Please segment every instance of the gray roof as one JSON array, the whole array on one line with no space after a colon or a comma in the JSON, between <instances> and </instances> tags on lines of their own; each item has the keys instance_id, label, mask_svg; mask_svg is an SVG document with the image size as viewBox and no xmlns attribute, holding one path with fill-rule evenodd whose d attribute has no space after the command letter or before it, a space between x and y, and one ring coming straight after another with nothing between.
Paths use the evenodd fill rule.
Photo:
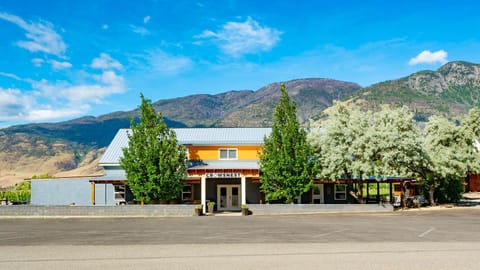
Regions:
<instances>
[{"instance_id":1,"label":"gray roof","mask_svg":"<svg viewBox=\"0 0 480 270\"><path fill-rule=\"evenodd\" d=\"M235 145L262 145L264 137L269 135L271 131L271 128L180 128L178 129L171 129L176 132L178 143L185 145L216 145L220 146ZM122 149L128 146L128 138L127 133L131 129L120 129L117 133L105 152L99 163L101 166L110 165L117 165L121 157L123 156Z\"/></svg>"}]
</instances>

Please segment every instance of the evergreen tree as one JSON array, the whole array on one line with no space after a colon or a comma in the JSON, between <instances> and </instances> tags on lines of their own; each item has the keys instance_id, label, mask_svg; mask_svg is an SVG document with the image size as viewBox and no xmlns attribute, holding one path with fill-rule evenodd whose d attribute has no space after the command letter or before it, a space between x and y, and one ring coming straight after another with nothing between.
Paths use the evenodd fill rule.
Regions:
<instances>
[{"instance_id":1,"label":"evergreen tree","mask_svg":"<svg viewBox=\"0 0 480 270\"><path fill-rule=\"evenodd\" d=\"M285 85L281 85L281 99L275 110L272 126L272 131L270 136L264 138L264 144L260 155L261 189L266 195L266 201L283 199L288 203L292 203L294 198L301 195L310 189L316 172L316 163L312 159L312 151L310 146L306 140L306 132L300 126L296 116L296 106L295 102L290 100Z\"/></svg>"},{"instance_id":2,"label":"evergreen tree","mask_svg":"<svg viewBox=\"0 0 480 270\"><path fill-rule=\"evenodd\" d=\"M132 118L131 123L131 130L128 134L129 141L128 148L123 148L123 157L120 162L121 166L125 170L127 178L127 183L136 200L147 203L159 200L170 200L177 199L183 187L182 181L186 174L186 152L184 147L178 144L175 132L169 129L165 123L161 113L156 113L150 100L144 98L143 94L141 94L140 119L138 125Z\"/></svg>"}]
</instances>

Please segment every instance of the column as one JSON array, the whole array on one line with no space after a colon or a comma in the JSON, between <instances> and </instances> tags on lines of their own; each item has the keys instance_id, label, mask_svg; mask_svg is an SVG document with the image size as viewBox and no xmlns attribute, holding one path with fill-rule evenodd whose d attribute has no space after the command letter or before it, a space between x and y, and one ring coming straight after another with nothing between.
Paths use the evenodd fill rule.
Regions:
<instances>
[{"instance_id":1,"label":"column","mask_svg":"<svg viewBox=\"0 0 480 270\"><path fill-rule=\"evenodd\" d=\"M201 203L203 208L203 212L205 215L206 211L206 177L204 174L201 178Z\"/></svg>"},{"instance_id":2,"label":"column","mask_svg":"<svg viewBox=\"0 0 480 270\"><path fill-rule=\"evenodd\" d=\"M242 175L241 180L241 203L242 205L246 205L246 177Z\"/></svg>"},{"instance_id":3,"label":"column","mask_svg":"<svg viewBox=\"0 0 480 270\"><path fill-rule=\"evenodd\" d=\"M380 204L380 182L377 181L377 195L376 200L377 198L377 204Z\"/></svg>"},{"instance_id":4,"label":"column","mask_svg":"<svg viewBox=\"0 0 480 270\"><path fill-rule=\"evenodd\" d=\"M91 197L92 205L95 205L95 182L92 181L91 184Z\"/></svg>"},{"instance_id":5,"label":"column","mask_svg":"<svg viewBox=\"0 0 480 270\"><path fill-rule=\"evenodd\" d=\"M393 195L392 182L390 182L389 188L390 204L394 205L393 204L394 202Z\"/></svg>"}]
</instances>

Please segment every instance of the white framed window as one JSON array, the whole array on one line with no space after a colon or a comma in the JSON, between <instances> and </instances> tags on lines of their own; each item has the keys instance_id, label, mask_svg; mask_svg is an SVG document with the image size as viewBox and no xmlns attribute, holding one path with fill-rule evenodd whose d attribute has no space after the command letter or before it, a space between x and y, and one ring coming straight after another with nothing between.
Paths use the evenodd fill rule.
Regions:
<instances>
[{"instance_id":1,"label":"white framed window","mask_svg":"<svg viewBox=\"0 0 480 270\"><path fill-rule=\"evenodd\" d=\"M124 185L114 185L114 195L115 201L120 202L125 202L126 186Z\"/></svg>"},{"instance_id":2,"label":"white framed window","mask_svg":"<svg viewBox=\"0 0 480 270\"><path fill-rule=\"evenodd\" d=\"M345 184L335 184L334 187L334 192L335 200L346 200L346 191L347 189Z\"/></svg>"},{"instance_id":3,"label":"white framed window","mask_svg":"<svg viewBox=\"0 0 480 270\"><path fill-rule=\"evenodd\" d=\"M193 196L192 190L193 192L193 187L194 186L186 184L188 185L184 185L182 192L182 201L184 202L193 201Z\"/></svg>"},{"instance_id":4,"label":"white framed window","mask_svg":"<svg viewBox=\"0 0 480 270\"><path fill-rule=\"evenodd\" d=\"M219 150L219 160L236 160L238 159L238 155L237 154L238 150L235 148L222 148L220 149Z\"/></svg>"}]
</instances>

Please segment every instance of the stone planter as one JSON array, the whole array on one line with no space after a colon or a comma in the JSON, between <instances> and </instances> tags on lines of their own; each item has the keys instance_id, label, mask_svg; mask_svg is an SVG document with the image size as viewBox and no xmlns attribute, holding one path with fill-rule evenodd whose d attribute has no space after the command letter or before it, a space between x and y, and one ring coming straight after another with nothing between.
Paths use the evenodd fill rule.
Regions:
<instances>
[{"instance_id":1,"label":"stone planter","mask_svg":"<svg viewBox=\"0 0 480 270\"><path fill-rule=\"evenodd\" d=\"M201 206L199 207L195 207L195 216L202 216L203 214L203 210Z\"/></svg>"},{"instance_id":2,"label":"stone planter","mask_svg":"<svg viewBox=\"0 0 480 270\"><path fill-rule=\"evenodd\" d=\"M242 216L248 216L249 214L249 208L247 207L242 206L241 211Z\"/></svg>"},{"instance_id":3,"label":"stone planter","mask_svg":"<svg viewBox=\"0 0 480 270\"><path fill-rule=\"evenodd\" d=\"M208 212L209 214L213 214L214 212L214 208L215 204L214 202L210 202L208 203L207 204Z\"/></svg>"}]
</instances>

